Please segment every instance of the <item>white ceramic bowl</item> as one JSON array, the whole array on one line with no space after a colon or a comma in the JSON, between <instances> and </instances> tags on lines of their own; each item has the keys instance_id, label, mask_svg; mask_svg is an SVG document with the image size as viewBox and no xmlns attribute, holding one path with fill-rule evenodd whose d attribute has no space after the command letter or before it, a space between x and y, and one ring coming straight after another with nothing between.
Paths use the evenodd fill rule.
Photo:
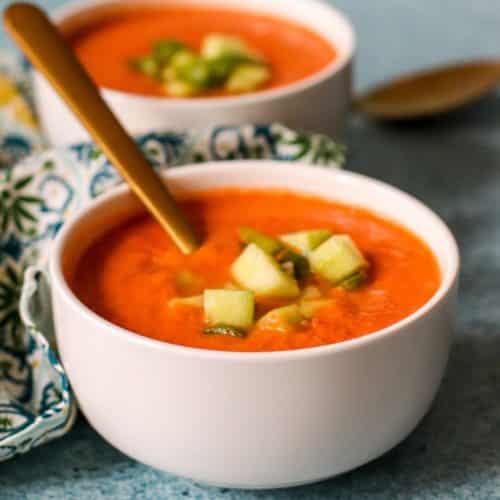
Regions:
<instances>
[{"instance_id":1,"label":"white ceramic bowl","mask_svg":"<svg viewBox=\"0 0 500 500\"><path fill-rule=\"evenodd\" d=\"M50 262L56 332L61 357L82 410L91 424L106 440L126 454L149 465L205 483L246 488L283 487L317 481L352 469L383 454L408 435L428 411L441 381L448 358L453 323L459 258L455 240L443 222L419 201L388 185L356 174L296 164L249 161L188 166L172 170L166 175L170 186L177 195L196 190L234 186L286 189L362 206L401 223L425 240L437 257L443 280L436 294L422 308L399 323L361 338L332 345L292 351L261 353L221 352L184 347L152 340L113 325L83 306L67 286L63 273L100 233L141 208L125 186L100 198L66 224L55 243Z\"/></svg>"},{"instance_id":2,"label":"white ceramic bowl","mask_svg":"<svg viewBox=\"0 0 500 500\"><path fill-rule=\"evenodd\" d=\"M96 21L118 5L127 4L205 4L265 13L292 20L307 26L334 44L338 51L338 57L322 71L302 81L280 88L236 97L179 99L149 97L102 88L102 95L131 134L139 134L155 130L175 130L182 131L196 127L232 124L280 122L293 128L322 132L336 137L340 135L349 109L351 93L351 66L355 45L355 39L352 27L348 20L334 8L320 0L215 0L80 0L69 4L55 12L54 18L64 33L70 33ZM86 132L40 74L34 71L34 90L35 102L44 131L52 144L65 144L89 139Z\"/></svg>"}]
</instances>

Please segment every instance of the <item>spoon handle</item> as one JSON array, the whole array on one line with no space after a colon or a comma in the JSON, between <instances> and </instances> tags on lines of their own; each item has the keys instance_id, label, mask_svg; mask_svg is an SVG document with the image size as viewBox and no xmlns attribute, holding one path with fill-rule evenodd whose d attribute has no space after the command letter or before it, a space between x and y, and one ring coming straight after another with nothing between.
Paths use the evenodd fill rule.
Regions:
<instances>
[{"instance_id":1,"label":"spoon handle","mask_svg":"<svg viewBox=\"0 0 500 500\"><path fill-rule=\"evenodd\" d=\"M131 188L171 237L180 250L187 254L198 247L199 243L192 229L188 224L169 191L151 167L139 148L133 140L125 131L103 99L94 83L78 61L60 33L42 10L30 4L18 3L7 8L4 15L4 21L7 29L32 63L48 80L85 127L93 138L127 182Z\"/></svg>"}]
</instances>

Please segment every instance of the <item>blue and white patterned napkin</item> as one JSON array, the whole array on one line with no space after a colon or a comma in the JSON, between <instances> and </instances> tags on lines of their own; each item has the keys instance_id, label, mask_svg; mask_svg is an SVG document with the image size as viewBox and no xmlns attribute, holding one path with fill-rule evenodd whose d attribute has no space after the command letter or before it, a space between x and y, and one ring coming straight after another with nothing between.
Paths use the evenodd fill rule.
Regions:
<instances>
[{"instance_id":1,"label":"blue and white patterned napkin","mask_svg":"<svg viewBox=\"0 0 500 500\"><path fill-rule=\"evenodd\" d=\"M66 433L70 429L76 414L76 403L63 369L54 351L49 286L44 269L52 239L70 215L94 198L123 181L98 148L91 144L79 144L66 148L44 149L44 140L37 127L31 105L26 70L10 55L0 54L0 462ZM136 139L154 167L159 170L196 162L245 158L266 158L291 161L298 160L324 166L340 166L344 158L343 148L325 136L295 132L277 124L216 127L206 131L185 133L151 133Z\"/></svg>"}]
</instances>

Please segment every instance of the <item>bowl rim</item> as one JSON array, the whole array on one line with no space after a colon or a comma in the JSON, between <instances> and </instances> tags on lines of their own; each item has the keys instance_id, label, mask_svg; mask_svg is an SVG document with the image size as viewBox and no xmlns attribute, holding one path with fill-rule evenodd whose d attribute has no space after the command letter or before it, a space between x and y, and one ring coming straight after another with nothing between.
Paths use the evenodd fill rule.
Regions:
<instances>
[{"instance_id":1,"label":"bowl rim","mask_svg":"<svg viewBox=\"0 0 500 500\"><path fill-rule=\"evenodd\" d=\"M98 86L102 92L111 98L125 100L139 104L155 106L170 106L175 108L228 107L239 104L243 105L247 104L264 103L274 100L284 99L306 91L325 82L341 73L352 61L357 47L357 40L353 24L343 12L332 5L322 0L308 0L310 6L327 11L337 19L343 27L348 41L347 48L338 52L337 56L327 65L319 71L305 78L280 87L234 96L204 97L193 97L188 99L151 96L117 90L102 86ZM115 4L128 0L73 0L53 10L51 16L56 23L60 23L69 17L98 5ZM224 0L207 0L207 6L211 5L224 8ZM312 24L302 23L306 27L325 39L323 35L317 31ZM230 6L234 10L250 11L246 6L240 7ZM195 5L202 5L194 0L188 1ZM267 14L276 17L281 17L277 14ZM334 44L326 40L330 45ZM147 4L148 0L143 1ZM32 70L37 73L36 69Z\"/></svg>"},{"instance_id":2,"label":"bowl rim","mask_svg":"<svg viewBox=\"0 0 500 500\"><path fill-rule=\"evenodd\" d=\"M69 286L62 272L61 259L66 243L73 229L88 212L97 211L111 199L131 191L127 186L122 184L95 199L76 213L64 225L54 242L49 254L49 269L51 288L58 288L65 300L74 308L78 309L89 321L107 329L106 334L117 335L125 340L138 343L150 348L186 356L225 361L274 362L328 355L362 348L389 338L427 316L448 297L453 290L458 278L460 263L459 249L454 236L443 220L422 202L415 197L389 184L359 173L323 168L323 175L333 175L345 181L365 183L399 197L407 204L420 211L432 220L441 233L449 262L438 289L431 298L413 313L397 322L386 327L356 338L331 344L290 350L257 352L212 350L181 345L153 339L114 324L94 312L79 300ZM207 170L216 177L216 168L244 169L257 162L261 168L279 168L287 165L295 169L318 172L322 167L305 164L270 160L234 160L187 165L169 170L163 174L164 179L173 178L192 177L203 173ZM300 194L299 190L290 190Z\"/></svg>"}]
</instances>

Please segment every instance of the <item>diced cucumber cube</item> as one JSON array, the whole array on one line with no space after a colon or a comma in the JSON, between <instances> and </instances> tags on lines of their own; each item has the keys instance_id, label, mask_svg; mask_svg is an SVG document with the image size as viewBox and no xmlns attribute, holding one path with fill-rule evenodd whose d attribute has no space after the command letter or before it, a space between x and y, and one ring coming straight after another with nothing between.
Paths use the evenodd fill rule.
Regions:
<instances>
[{"instance_id":1,"label":"diced cucumber cube","mask_svg":"<svg viewBox=\"0 0 500 500\"><path fill-rule=\"evenodd\" d=\"M225 86L226 90L231 93L242 93L254 91L270 80L271 76L271 72L268 66L256 64L246 63L239 66L234 70L228 79Z\"/></svg>"},{"instance_id":2,"label":"diced cucumber cube","mask_svg":"<svg viewBox=\"0 0 500 500\"><path fill-rule=\"evenodd\" d=\"M176 70L189 66L199 59L199 56L195 53L189 50L181 50L176 53L172 57L170 62L170 66Z\"/></svg>"},{"instance_id":3,"label":"diced cucumber cube","mask_svg":"<svg viewBox=\"0 0 500 500\"><path fill-rule=\"evenodd\" d=\"M219 59L219 58L230 55L244 56L246 60L261 61L262 57L250 48L248 46L243 40L237 37L218 34L211 34L204 38L201 48L201 56L209 60Z\"/></svg>"},{"instance_id":4,"label":"diced cucumber cube","mask_svg":"<svg viewBox=\"0 0 500 500\"><path fill-rule=\"evenodd\" d=\"M166 83L171 82L176 80L176 70L171 66L165 66L162 71L161 74L161 78L164 83Z\"/></svg>"},{"instance_id":5,"label":"diced cucumber cube","mask_svg":"<svg viewBox=\"0 0 500 500\"><path fill-rule=\"evenodd\" d=\"M212 76L211 69L207 61L206 61L201 58L195 58L188 64L181 65L175 68L176 75L176 79L190 84L197 89L206 89L210 87L212 82Z\"/></svg>"},{"instance_id":6,"label":"diced cucumber cube","mask_svg":"<svg viewBox=\"0 0 500 500\"><path fill-rule=\"evenodd\" d=\"M180 50L172 56L169 66L163 72L162 76L166 84L166 90L172 95L178 97L187 97L196 93L209 86L211 79L210 69L208 63L192 51L186 50Z\"/></svg>"},{"instance_id":7,"label":"diced cucumber cube","mask_svg":"<svg viewBox=\"0 0 500 500\"><path fill-rule=\"evenodd\" d=\"M198 296L186 297L180 297L174 298L169 301L169 307L185 306L194 307L199 307L199 308L203 307L203 295L196 295Z\"/></svg>"},{"instance_id":8,"label":"diced cucumber cube","mask_svg":"<svg viewBox=\"0 0 500 500\"><path fill-rule=\"evenodd\" d=\"M280 240L289 246L299 251L303 255L307 256L310 252L316 248L322 243L332 236L331 231L323 229L318 230L302 231L288 234L280 236Z\"/></svg>"},{"instance_id":9,"label":"diced cucumber cube","mask_svg":"<svg viewBox=\"0 0 500 500\"><path fill-rule=\"evenodd\" d=\"M223 325L240 329L245 330L252 326L254 318L254 293L244 290L232 290L218 289L216 290L205 290L203 307L204 307L205 318L209 326L219 326Z\"/></svg>"},{"instance_id":10,"label":"diced cucumber cube","mask_svg":"<svg viewBox=\"0 0 500 500\"><path fill-rule=\"evenodd\" d=\"M166 92L173 97L178 97L182 98L185 97L189 97L198 93L199 89L190 83L184 81L178 80L172 80L164 85Z\"/></svg>"},{"instance_id":11,"label":"diced cucumber cube","mask_svg":"<svg viewBox=\"0 0 500 500\"><path fill-rule=\"evenodd\" d=\"M329 281L332 285L336 286L349 277L368 266L367 262L352 239L347 235L334 235L314 250L309 256L312 271L322 277Z\"/></svg>"},{"instance_id":12,"label":"diced cucumber cube","mask_svg":"<svg viewBox=\"0 0 500 500\"><path fill-rule=\"evenodd\" d=\"M329 299L318 299L314 300L302 300L300 303L300 311L303 316L308 319L312 318L318 310L329 305L333 304L333 300Z\"/></svg>"},{"instance_id":13,"label":"diced cucumber cube","mask_svg":"<svg viewBox=\"0 0 500 500\"><path fill-rule=\"evenodd\" d=\"M279 331L288 331L298 325L304 318L297 304L292 304L290 305L274 309L273 309L267 313L258 321L257 326L263 329Z\"/></svg>"},{"instance_id":14,"label":"diced cucumber cube","mask_svg":"<svg viewBox=\"0 0 500 500\"><path fill-rule=\"evenodd\" d=\"M253 291L257 296L283 298L292 298L298 296L300 292L297 282L283 270L275 259L255 244L252 243L247 246L239 257L233 264L231 269L232 275L236 282L242 287Z\"/></svg>"},{"instance_id":15,"label":"diced cucumber cube","mask_svg":"<svg viewBox=\"0 0 500 500\"><path fill-rule=\"evenodd\" d=\"M243 226L238 228L239 237L242 242L246 244L254 243L267 253L272 255L274 254L283 248L283 245L276 239L247 226Z\"/></svg>"},{"instance_id":16,"label":"diced cucumber cube","mask_svg":"<svg viewBox=\"0 0 500 500\"><path fill-rule=\"evenodd\" d=\"M161 68L161 66L156 59L150 56L146 56L141 58L136 59L131 62L133 68L149 77L158 78Z\"/></svg>"}]
</instances>

